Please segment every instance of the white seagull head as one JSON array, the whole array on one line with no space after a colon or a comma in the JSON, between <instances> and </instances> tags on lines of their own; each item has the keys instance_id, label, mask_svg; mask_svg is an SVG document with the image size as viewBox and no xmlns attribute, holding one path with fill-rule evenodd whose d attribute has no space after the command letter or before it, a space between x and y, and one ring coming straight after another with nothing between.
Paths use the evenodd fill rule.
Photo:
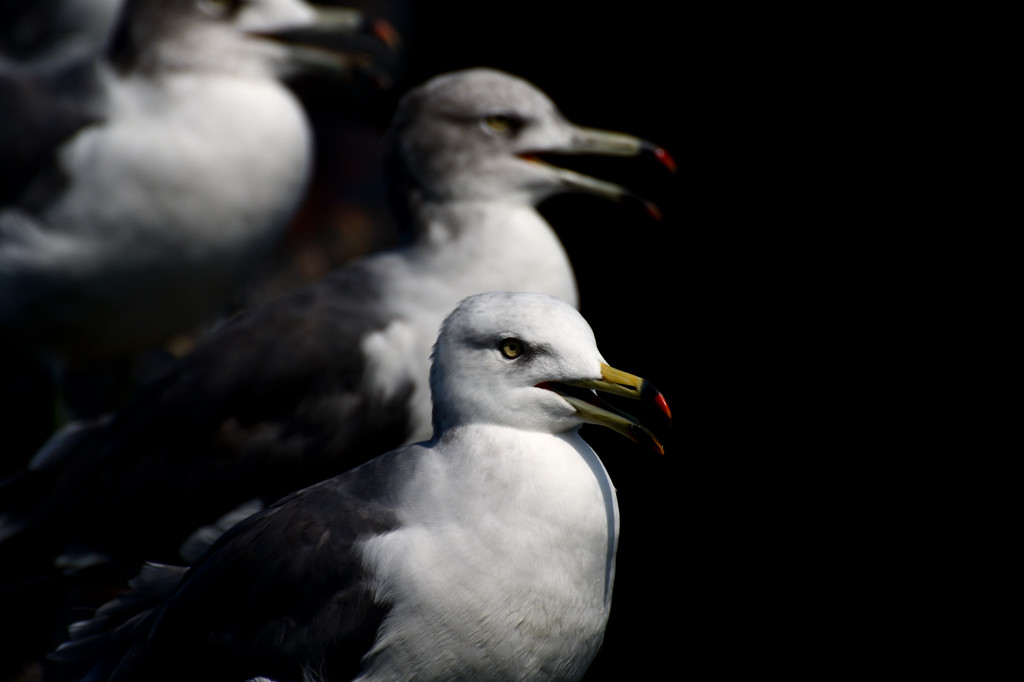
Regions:
<instances>
[{"instance_id":1,"label":"white seagull head","mask_svg":"<svg viewBox=\"0 0 1024 682\"><path fill-rule=\"evenodd\" d=\"M466 297L445 320L434 349L431 376L435 438L447 429L470 423L489 423L527 430L562 433L578 429L584 422L603 425L663 453L664 449L656 436L637 419L608 405L596 395L601 392L649 402L670 419L669 408L663 396L648 381L609 366L600 353L591 327L574 307L554 297L539 293L491 292ZM477 385L481 390L466 390Z\"/></svg>"}]
</instances>

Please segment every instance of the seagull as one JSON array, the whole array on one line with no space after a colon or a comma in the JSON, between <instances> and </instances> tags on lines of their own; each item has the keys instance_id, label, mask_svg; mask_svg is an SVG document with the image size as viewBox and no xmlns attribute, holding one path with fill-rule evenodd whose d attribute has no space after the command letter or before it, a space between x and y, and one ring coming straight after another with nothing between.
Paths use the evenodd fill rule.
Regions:
<instances>
[{"instance_id":1,"label":"seagull","mask_svg":"<svg viewBox=\"0 0 1024 682\"><path fill-rule=\"evenodd\" d=\"M665 451L653 430L599 398L598 392L642 401L671 418L665 398L648 381L609 366L598 350L592 329L573 306L543 293L489 292L465 298L443 322L431 357L432 438L392 450L352 470L299 491L228 529L191 567L147 565L133 590L71 628L71 638L52 655L67 662L97 656L90 680L337 680L462 679L485 680L580 680L601 645L612 599L619 520L615 489L601 461L578 431L584 423L606 426L661 453Z\"/></svg>"},{"instance_id":2,"label":"seagull","mask_svg":"<svg viewBox=\"0 0 1024 682\"><path fill-rule=\"evenodd\" d=\"M221 313L279 241L304 194L311 170L311 130L302 106L281 80L309 69L330 69L350 77L364 65L361 59L286 41L289 33L324 25L337 29L326 9L318 10L300 0L126 0L103 52L43 70L0 64L0 100L5 101L5 125L0 133L0 322L0 334L9 342L75 363L91 362L157 347L175 334L188 332Z\"/></svg>"},{"instance_id":3,"label":"seagull","mask_svg":"<svg viewBox=\"0 0 1024 682\"><path fill-rule=\"evenodd\" d=\"M535 208L543 199L561 192L584 192L615 200L646 202L622 187L542 162L541 153L647 155L666 164L671 158L657 145L625 134L581 127L566 121L548 97L522 78L491 69L476 68L442 74L409 91L400 102L385 140L388 179L398 214L416 238L409 244L346 264L315 284L252 308L228 321L138 392L122 409L90 423L77 422L52 438L26 467L0 487L0 551L19 558L0 567L0 587L53 565L77 569L107 561L124 564L129 579L143 560L176 562L194 530L255 501L265 506L287 494L351 468L388 449L429 438L432 432L429 373L431 347L445 316L464 297L484 291L536 291L578 305L572 266L554 231Z\"/></svg>"}]
</instances>

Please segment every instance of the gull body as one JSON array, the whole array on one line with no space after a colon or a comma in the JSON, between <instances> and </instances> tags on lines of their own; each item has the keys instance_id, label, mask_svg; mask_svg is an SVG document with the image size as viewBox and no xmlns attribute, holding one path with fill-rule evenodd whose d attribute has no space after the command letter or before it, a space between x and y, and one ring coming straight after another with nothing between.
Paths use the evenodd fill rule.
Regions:
<instances>
[{"instance_id":1,"label":"gull body","mask_svg":"<svg viewBox=\"0 0 1024 682\"><path fill-rule=\"evenodd\" d=\"M177 333L188 333L221 313L275 247L303 196L311 169L311 131L301 104L280 80L304 67L302 52L264 36L313 25L319 16L302 0L211 1L203 0L126 0L104 52L47 69L0 68L0 83L12 121L0 141L5 152L0 167L0 328L8 342L76 362L90 362L151 349Z\"/></svg>"},{"instance_id":2,"label":"gull body","mask_svg":"<svg viewBox=\"0 0 1024 682\"><path fill-rule=\"evenodd\" d=\"M577 432L583 422L603 424L626 433L649 433L636 421L591 399L574 399L572 386L654 401L667 415L663 397L644 380L609 368L597 349L591 329L572 306L547 295L494 292L466 298L445 322L438 337L431 374L434 431L431 440L398 448L346 473L297 492L227 530L191 568L149 565L130 594L101 608L94 619L72 627L72 640L54 655L67 663L89 657L95 679L123 680L218 679L353 679L362 681L403 679L580 680L601 644L611 604L619 523L614 487L599 459ZM153 608L138 609L138 595ZM128 618L132 627L115 627Z\"/></svg>"}]
</instances>

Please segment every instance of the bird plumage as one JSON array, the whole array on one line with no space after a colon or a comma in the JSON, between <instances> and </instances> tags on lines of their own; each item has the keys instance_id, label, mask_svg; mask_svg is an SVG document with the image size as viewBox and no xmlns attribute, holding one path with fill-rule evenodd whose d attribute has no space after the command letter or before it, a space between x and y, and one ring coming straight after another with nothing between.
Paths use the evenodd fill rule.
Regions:
<instances>
[{"instance_id":1,"label":"bird plumage","mask_svg":"<svg viewBox=\"0 0 1024 682\"><path fill-rule=\"evenodd\" d=\"M41 71L4 67L0 72L0 89L12 95L10 133L2 142L14 152L0 160L4 207L0 208L0 328L8 342L76 361L92 361L149 350L178 333L188 333L221 314L268 257L302 199L311 172L312 134L303 107L281 80L298 67L301 57L284 43L265 38L265 34L295 29L313 21L316 15L303 0L211 3L193 0L127 0L104 52Z\"/></svg>"},{"instance_id":2,"label":"bird plumage","mask_svg":"<svg viewBox=\"0 0 1024 682\"><path fill-rule=\"evenodd\" d=\"M565 122L546 96L521 79L485 68L441 76L412 91L400 106L387 141L389 179L415 238L411 244L349 264L316 283L232 318L137 394L124 408L65 442L57 435L33 464L0 490L0 549L27 548L18 560L0 569L5 584L16 584L21 577L109 561L117 578L125 580L143 560L175 562L191 531L255 499L267 505L290 492L351 468L387 449L428 438L432 430L428 377L431 346L444 316L465 296L488 290L536 290L576 304L577 292L569 256L535 205L554 192L582 191L613 199L632 198L628 190L537 162L533 157L545 150L636 155L654 147L639 140L581 128ZM462 164L476 169L474 182L454 182L437 174L465 175ZM459 163L441 159L455 146ZM51 566L54 556L62 556L62 567Z\"/></svg>"},{"instance_id":3,"label":"bird plumage","mask_svg":"<svg viewBox=\"0 0 1024 682\"><path fill-rule=\"evenodd\" d=\"M522 150L570 149L577 139L589 139L587 131L565 122L545 96L523 80L492 70L471 70L441 77L411 92L399 110L388 141L392 184L410 216L417 239L408 246L366 258L338 270L320 282L237 316L141 392L131 403L69 449L58 464L39 464L24 477L57 476L56 493L34 509L7 506L6 520L19 527L59 526L59 534L115 555L125 551L130 559L173 560L179 544L190 530L255 497L268 503L285 493L354 466L379 451L431 435L428 372L430 349L444 314L466 295L488 290L538 290L575 304L577 297L571 264L555 233L534 206L553 191L593 191L613 199L631 195L625 190L520 158ZM459 149L459 164L475 167L475 183L457 183L436 175L465 175L461 170L445 170L445 156L454 147ZM488 120L496 110L521 122L522 138L492 131ZM533 126L556 133L532 134Z\"/></svg>"},{"instance_id":4,"label":"bird plumage","mask_svg":"<svg viewBox=\"0 0 1024 682\"><path fill-rule=\"evenodd\" d=\"M70 662L100 651L118 661L109 680L214 679L300 679L304 670L318 671L327 679L580 679L600 646L610 606L619 520L614 489L598 457L577 432L585 417L552 386L567 384L604 388L608 371L588 325L572 306L547 295L497 292L470 297L449 316L437 340L431 376L436 429L430 441L401 447L346 473L297 492L232 527L188 571L162 604L136 612L130 598L101 611L96 621L75 626L73 640L55 655ZM181 569L149 567L151 585L163 576L181 577ZM598 409L586 421L619 418ZM636 386L647 385L640 379L621 374ZM516 353L509 352L508 339L516 340ZM649 387L634 397L657 394Z\"/></svg>"}]
</instances>

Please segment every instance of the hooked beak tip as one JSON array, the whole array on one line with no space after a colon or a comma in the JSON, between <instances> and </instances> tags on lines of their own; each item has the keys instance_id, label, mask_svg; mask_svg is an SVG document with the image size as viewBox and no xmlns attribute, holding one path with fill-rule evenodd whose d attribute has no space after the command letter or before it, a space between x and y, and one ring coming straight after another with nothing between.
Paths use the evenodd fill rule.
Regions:
<instances>
[{"instance_id":1,"label":"hooked beak tip","mask_svg":"<svg viewBox=\"0 0 1024 682\"><path fill-rule=\"evenodd\" d=\"M398 32L391 23L384 19L376 19L372 22L371 29L371 34L380 40L389 48L393 50L399 47L401 43L401 39Z\"/></svg>"},{"instance_id":2,"label":"hooked beak tip","mask_svg":"<svg viewBox=\"0 0 1024 682\"><path fill-rule=\"evenodd\" d=\"M669 171L673 173L677 172L677 164L671 155L663 148L659 146L653 146L652 152L656 159L666 167Z\"/></svg>"},{"instance_id":3,"label":"hooked beak tip","mask_svg":"<svg viewBox=\"0 0 1024 682\"><path fill-rule=\"evenodd\" d=\"M671 422L672 418L671 411L666 400L660 393L656 396L655 401L657 405Z\"/></svg>"}]
</instances>

